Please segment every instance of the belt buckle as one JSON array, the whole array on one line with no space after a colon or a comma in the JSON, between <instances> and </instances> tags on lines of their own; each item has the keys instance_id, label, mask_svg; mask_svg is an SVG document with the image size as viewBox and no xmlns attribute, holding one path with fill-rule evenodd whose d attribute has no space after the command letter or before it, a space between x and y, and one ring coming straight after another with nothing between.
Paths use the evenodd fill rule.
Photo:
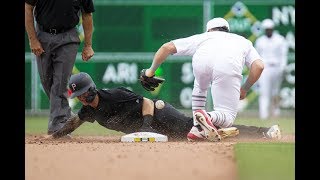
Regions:
<instances>
[{"instance_id":1,"label":"belt buckle","mask_svg":"<svg viewBox=\"0 0 320 180\"><path fill-rule=\"evenodd\" d=\"M57 30L55 29L49 29L49 33L53 35L56 35L57 34Z\"/></svg>"}]
</instances>

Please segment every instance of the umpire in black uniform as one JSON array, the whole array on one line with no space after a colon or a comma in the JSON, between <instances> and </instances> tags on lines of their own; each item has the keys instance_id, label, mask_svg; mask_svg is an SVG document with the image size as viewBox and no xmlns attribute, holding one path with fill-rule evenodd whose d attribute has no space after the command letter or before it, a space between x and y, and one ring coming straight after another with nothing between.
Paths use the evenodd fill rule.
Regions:
<instances>
[{"instance_id":1,"label":"umpire in black uniform","mask_svg":"<svg viewBox=\"0 0 320 180\"><path fill-rule=\"evenodd\" d=\"M193 126L193 122L192 117L188 117L181 113L168 103L161 100L151 100L135 93L123 87L110 89L101 89L97 90L95 84L91 78L87 73L82 72L71 76L69 83L69 89L72 91L71 98L77 97L83 105L78 114L69 119L66 125L52 135L55 139L70 133L80 126L84 122L92 122L97 121L102 126L107 128L125 133L142 132L154 132L166 135L171 138L185 138L190 130Z\"/></svg>"},{"instance_id":2,"label":"umpire in black uniform","mask_svg":"<svg viewBox=\"0 0 320 180\"><path fill-rule=\"evenodd\" d=\"M94 12L94 8L92 0L25 0L25 27L29 38L29 42L31 50L36 56L36 60L39 74L43 88L50 101L50 114L48 126L48 134L51 134L61 128L66 121L71 115L71 109L69 106L67 99L67 83L70 77L73 68L80 43L80 39L76 27L79 22L80 15L82 15L82 23L84 31L84 47L82 51L82 60L87 61L93 56L94 52L92 48L92 37L93 25L92 12ZM35 18L36 23L33 22Z\"/></svg>"}]
</instances>

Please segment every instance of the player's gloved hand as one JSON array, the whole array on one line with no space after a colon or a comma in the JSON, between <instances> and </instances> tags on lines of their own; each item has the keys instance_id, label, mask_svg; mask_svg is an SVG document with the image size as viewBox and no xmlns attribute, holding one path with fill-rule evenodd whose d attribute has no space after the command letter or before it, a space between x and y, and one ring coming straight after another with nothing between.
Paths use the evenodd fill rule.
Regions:
<instances>
[{"instance_id":1,"label":"player's gloved hand","mask_svg":"<svg viewBox=\"0 0 320 180\"><path fill-rule=\"evenodd\" d=\"M142 69L141 74L140 72L140 77L139 79L142 86L142 87L148 91L154 91L157 86L158 88L159 84L164 83L165 79L157 77L154 76L154 75L151 77L146 76L145 71L146 73L146 69Z\"/></svg>"}]
</instances>

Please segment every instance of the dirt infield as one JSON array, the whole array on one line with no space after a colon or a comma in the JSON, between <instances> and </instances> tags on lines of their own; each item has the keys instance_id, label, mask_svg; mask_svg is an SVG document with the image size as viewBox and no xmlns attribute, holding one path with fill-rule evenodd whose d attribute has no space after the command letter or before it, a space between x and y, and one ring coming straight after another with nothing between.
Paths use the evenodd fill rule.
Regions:
<instances>
[{"instance_id":1,"label":"dirt infield","mask_svg":"<svg viewBox=\"0 0 320 180\"><path fill-rule=\"evenodd\" d=\"M226 139L220 142L189 142L186 140L170 140L165 143L156 142L124 143L120 142L120 136L73 136L72 139L43 140L41 135L25 135L25 174L26 180L111 180L139 180L143 179L162 180L192 180L196 179L207 180L217 179L222 180L237 180L237 174L236 161L233 150L233 145L238 142L268 142L273 141L294 142L294 135L283 136L282 140L273 140L257 137L249 138L244 136L240 136Z\"/></svg>"}]
</instances>

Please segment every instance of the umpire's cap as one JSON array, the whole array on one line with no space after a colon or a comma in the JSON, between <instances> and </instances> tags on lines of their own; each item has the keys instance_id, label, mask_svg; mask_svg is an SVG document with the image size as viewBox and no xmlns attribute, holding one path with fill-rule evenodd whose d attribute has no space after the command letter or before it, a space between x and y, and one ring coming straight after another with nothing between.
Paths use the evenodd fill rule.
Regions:
<instances>
[{"instance_id":1,"label":"umpire's cap","mask_svg":"<svg viewBox=\"0 0 320 180\"><path fill-rule=\"evenodd\" d=\"M71 92L70 98L72 99L73 98L79 96L88 91L90 87L92 87L96 88L96 86L89 74L82 72L80 72L80 73L72 75L70 78L68 85L69 89Z\"/></svg>"}]
</instances>

